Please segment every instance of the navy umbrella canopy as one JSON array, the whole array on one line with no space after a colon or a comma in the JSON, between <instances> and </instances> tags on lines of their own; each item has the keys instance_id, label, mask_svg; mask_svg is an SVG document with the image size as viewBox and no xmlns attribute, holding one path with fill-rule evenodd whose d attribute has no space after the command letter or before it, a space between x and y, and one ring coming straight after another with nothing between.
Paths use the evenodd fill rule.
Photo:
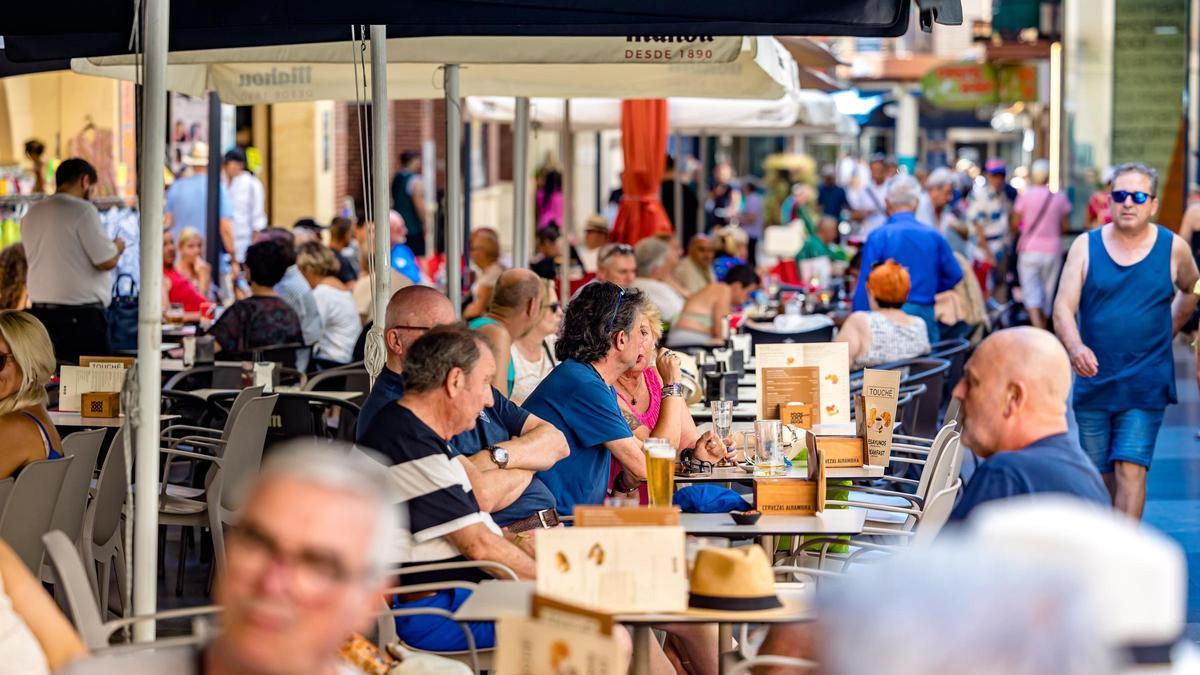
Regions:
<instances>
[{"instance_id":1,"label":"navy umbrella canopy","mask_svg":"<svg viewBox=\"0 0 1200 675\"><path fill-rule=\"evenodd\" d=\"M647 2L643 0L434 0L381 2L377 0L256 0L172 0L170 49L186 50L334 41L346 38L350 24L387 24L389 37L496 35L527 36L617 35L644 37L683 35L837 35L895 37L907 31L913 0L700 0ZM60 0L53 3L22 3L7 10L2 25L9 58L15 61L94 56L127 53L135 3L131 1ZM959 24L962 20L960 0L920 0L921 24L927 30L932 22Z\"/></svg>"}]
</instances>

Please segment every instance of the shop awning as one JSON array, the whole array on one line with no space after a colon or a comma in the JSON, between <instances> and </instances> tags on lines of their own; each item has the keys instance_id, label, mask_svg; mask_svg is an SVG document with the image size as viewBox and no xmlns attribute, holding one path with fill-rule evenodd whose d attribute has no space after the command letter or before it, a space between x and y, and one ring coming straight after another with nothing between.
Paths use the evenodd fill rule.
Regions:
<instances>
[{"instance_id":1,"label":"shop awning","mask_svg":"<svg viewBox=\"0 0 1200 675\"><path fill-rule=\"evenodd\" d=\"M442 97L440 70L446 62L461 64L461 90L464 95L584 97L622 96L626 98L701 95L729 98L779 98L797 88L797 69L790 55L774 38L730 37L679 39L669 43L639 42L610 37L556 38L485 38L412 38L388 40L388 95L394 99L429 99ZM337 43L176 52L169 54L168 89L195 96L216 90L223 102L241 105L307 100L355 100L354 60L359 54L348 40ZM136 74L132 56L116 56L73 60L72 69L82 74L133 80Z\"/></svg>"},{"instance_id":2,"label":"shop awning","mask_svg":"<svg viewBox=\"0 0 1200 675\"><path fill-rule=\"evenodd\" d=\"M173 0L171 7L170 46L184 50L338 41L348 36L350 25L387 24L389 37L440 36L627 36L722 35L836 35L895 37L907 31L914 3L909 0L788 0L744 0L732 3L725 0L459 0L395 0L387 3L376 0L290 0L286 2L246 2L242 0ZM92 0L63 0L51 3L18 3L6 9L3 25L15 61L128 53L136 2L96 2ZM919 0L920 24L927 29L932 23L961 24L961 0Z\"/></svg>"}]
</instances>

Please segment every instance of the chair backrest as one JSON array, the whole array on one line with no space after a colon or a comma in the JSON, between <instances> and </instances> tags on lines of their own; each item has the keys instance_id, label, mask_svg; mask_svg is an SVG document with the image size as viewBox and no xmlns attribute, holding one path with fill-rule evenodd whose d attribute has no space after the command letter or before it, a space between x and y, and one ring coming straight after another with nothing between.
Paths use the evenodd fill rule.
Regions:
<instances>
[{"instance_id":1,"label":"chair backrest","mask_svg":"<svg viewBox=\"0 0 1200 675\"><path fill-rule=\"evenodd\" d=\"M911 435L910 431L915 418L918 414L921 398L924 394L926 389L925 385L918 385L914 387L902 387L898 389L897 411L895 419L904 434Z\"/></svg>"},{"instance_id":2,"label":"chair backrest","mask_svg":"<svg viewBox=\"0 0 1200 675\"><path fill-rule=\"evenodd\" d=\"M55 509L51 525L51 529L62 531L73 542L78 540L89 495L89 490L105 435L105 429L75 432L62 439L63 455L74 458L67 472L62 485L60 499Z\"/></svg>"},{"instance_id":3,"label":"chair backrest","mask_svg":"<svg viewBox=\"0 0 1200 675\"><path fill-rule=\"evenodd\" d=\"M961 401L952 397L947 406L945 414L943 418L943 425L952 423L957 426L960 422L961 410Z\"/></svg>"},{"instance_id":4,"label":"chair backrest","mask_svg":"<svg viewBox=\"0 0 1200 675\"><path fill-rule=\"evenodd\" d=\"M930 486L934 483L940 469L944 470L945 466L943 462L950 444L959 437L953 425L945 425L935 437L918 480L918 484L915 491L915 495L925 500L931 492Z\"/></svg>"},{"instance_id":5,"label":"chair backrest","mask_svg":"<svg viewBox=\"0 0 1200 675\"><path fill-rule=\"evenodd\" d=\"M74 458L64 457L59 459L43 460L32 462L23 467L17 477L4 512L0 517L0 539L4 539L13 549L34 575L39 575L44 549L41 537L49 531L60 495L64 479Z\"/></svg>"},{"instance_id":6,"label":"chair backrest","mask_svg":"<svg viewBox=\"0 0 1200 675\"><path fill-rule=\"evenodd\" d=\"M15 478L10 476L11 477L1 480L0 481L0 515L3 514L7 501L15 483Z\"/></svg>"},{"instance_id":7,"label":"chair backrest","mask_svg":"<svg viewBox=\"0 0 1200 675\"><path fill-rule=\"evenodd\" d=\"M280 395L274 394L269 396L260 396L247 401L236 416L232 417L229 439L223 456L221 485L215 487L210 485L208 491L210 502L215 499L219 502L210 506L218 505L222 512L235 513L241 507L240 495L232 489L222 489L238 486L259 468L271 416Z\"/></svg>"},{"instance_id":8,"label":"chair backrest","mask_svg":"<svg viewBox=\"0 0 1200 675\"><path fill-rule=\"evenodd\" d=\"M954 506L956 498L962 484L961 479L956 479L948 486L937 492L926 502L919 521L915 528L912 542L912 546L923 546L932 542L940 532L948 521Z\"/></svg>"},{"instance_id":9,"label":"chair backrest","mask_svg":"<svg viewBox=\"0 0 1200 675\"><path fill-rule=\"evenodd\" d=\"M932 437L937 432L937 422L942 402L945 378L951 364L948 360L926 357L919 357L902 362L906 372L901 381L901 386L914 386L918 384L926 384L927 390L921 398L915 419L906 428L911 435L926 437Z\"/></svg>"},{"instance_id":10,"label":"chair backrest","mask_svg":"<svg viewBox=\"0 0 1200 675\"><path fill-rule=\"evenodd\" d=\"M309 378L304 387L304 391L358 391L363 393L351 401L361 406L370 390L370 377L363 364L359 362L335 368L324 370Z\"/></svg>"},{"instance_id":11,"label":"chair backrest","mask_svg":"<svg viewBox=\"0 0 1200 675\"><path fill-rule=\"evenodd\" d=\"M760 330L747 325L744 330L751 336L752 344L779 344L802 343L824 343L833 341L835 327L830 325L811 330L790 333Z\"/></svg>"},{"instance_id":12,"label":"chair backrest","mask_svg":"<svg viewBox=\"0 0 1200 675\"><path fill-rule=\"evenodd\" d=\"M945 379L944 397L948 399L951 393L963 375L966 360L971 347L970 341L964 338L939 341L931 346L930 357L944 359L952 363L946 374Z\"/></svg>"},{"instance_id":13,"label":"chair backrest","mask_svg":"<svg viewBox=\"0 0 1200 675\"><path fill-rule=\"evenodd\" d=\"M90 536L94 545L102 546L110 542L117 533L121 521L122 511L128 492L126 461L124 443L125 436L128 432L128 425L122 425L115 434L100 471L95 488L95 495L85 512L83 535Z\"/></svg>"},{"instance_id":14,"label":"chair backrest","mask_svg":"<svg viewBox=\"0 0 1200 675\"><path fill-rule=\"evenodd\" d=\"M217 365L199 365L175 374L166 381L163 388L168 390L189 391L197 389L209 388L226 389L241 388L241 368L237 366Z\"/></svg>"},{"instance_id":15,"label":"chair backrest","mask_svg":"<svg viewBox=\"0 0 1200 675\"><path fill-rule=\"evenodd\" d=\"M57 530L44 534L42 539L54 577L67 601L67 608L72 622L89 650L101 649L108 646L108 636L93 592L87 578L86 570L77 550L68 536L62 532Z\"/></svg>"}]
</instances>

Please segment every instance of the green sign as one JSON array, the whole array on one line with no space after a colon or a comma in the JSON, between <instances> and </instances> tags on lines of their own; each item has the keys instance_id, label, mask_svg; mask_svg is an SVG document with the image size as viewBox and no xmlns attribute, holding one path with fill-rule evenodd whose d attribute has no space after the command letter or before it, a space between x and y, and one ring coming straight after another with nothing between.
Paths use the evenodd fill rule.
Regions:
<instances>
[{"instance_id":1,"label":"green sign","mask_svg":"<svg viewBox=\"0 0 1200 675\"><path fill-rule=\"evenodd\" d=\"M1018 102L1036 102L1038 97L1038 81L1036 67L1028 65L1008 65L996 66L989 64L965 62L941 65L927 72L922 79L923 97L932 105L946 109L966 110Z\"/></svg>"}]
</instances>

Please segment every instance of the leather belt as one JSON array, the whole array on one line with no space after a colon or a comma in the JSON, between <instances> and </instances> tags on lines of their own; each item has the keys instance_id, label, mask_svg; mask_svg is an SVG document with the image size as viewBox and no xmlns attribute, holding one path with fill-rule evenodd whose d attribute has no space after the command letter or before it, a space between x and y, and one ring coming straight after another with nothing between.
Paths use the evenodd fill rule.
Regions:
<instances>
[{"instance_id":1,"label":"leather belt","mask_svg":"<svg viewBox=\"0 0 1200 675\"><path fill-rule=\"evenodd\" d=\"M104 310L105 308L103 304L99 302L76 304L45 303L41 302L32 302L31 307L35 309L46 309L50 310L67 309L95 309Z\"/></svg>"},{"instance_id":2,"label":"leather belt","mask_svg":"<svg viewBox=\"0 0 1200 675\"><path fill-rule=\"evenodd\" d=\"M561 521L555 509L552 508L539 511L528 517L510 524L506 527L510 533L518 533L541 528L546 529L557 527Z\"/></svg>"}]
</instances>

